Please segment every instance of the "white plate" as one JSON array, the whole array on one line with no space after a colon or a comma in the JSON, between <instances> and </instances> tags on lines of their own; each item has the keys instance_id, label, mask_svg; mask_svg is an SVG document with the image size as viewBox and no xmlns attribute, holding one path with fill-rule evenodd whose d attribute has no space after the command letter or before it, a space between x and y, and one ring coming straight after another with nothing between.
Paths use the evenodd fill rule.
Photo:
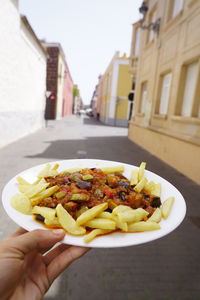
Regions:
<instances>
[{"instance_id":1,"label":"white plate","mask_svg":"<svg viewBox=\"0 0 200 300\"><path fill-rule=\"evenodd\" d=\"M153 231L136 233L120 233L118 232L103 236L98 237L88 244L83 243L83 237L78 237L67 234L62 242L73 245L107 248L116 247L120 247L136 245L152 241L162 237L173 231L177 227L178 227L185 217L186 211L186 205L183 197L179 191L169 182L161 177L145 169L145 176L148 180L152 180L156 183L161 183L162 188L161 197L162 202L167 198L171 196L175 197L174 204L170 215L167 220L162 220L160 223L161 229ZM31 168L20 173L13 178L8 182L3 190L2 199L3 205L8 215L15 223L29 231L36 229L46 229L37 222L33 220L32 216L25 215L13 209L10 203L10 198L18 192L16 177L20 176L30 182L34 182L39 172L47 163ZM69 168L76 167L86 168L112 166L124 164L125 170L124 175L128 178L130 178L131 169L138 167L127 164L112 161L88 159L74 159L72 160L67 160L50 162L51 166L56 163L60 164L59 170L61 171Z\"/></svg>"}]
</instances>

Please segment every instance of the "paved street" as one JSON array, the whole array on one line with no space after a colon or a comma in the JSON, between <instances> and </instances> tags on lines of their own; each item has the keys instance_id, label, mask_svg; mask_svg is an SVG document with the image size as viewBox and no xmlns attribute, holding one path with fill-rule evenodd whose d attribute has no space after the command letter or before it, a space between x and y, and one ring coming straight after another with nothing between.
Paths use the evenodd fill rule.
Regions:
<instances>
[{"instance_id":1,"label":"paved street","mask_svg":"<svg viewBox=\"0 0 200 300\"><path fill-rule=\"evenodd\" d=\"M0 191L8 180L19 172L32 166L54 160L80 158L92 158L119 161L135 165L139 165L141 161L146 161L148 170L155 172L171 182L180 190L187 202L187 216L179 228L167 236L159 240L142 245L132 247L113 249L93 249L81 259L72 264L50 289L45 298L47 300L134 300L200 300L200 261L199 257L200 249L200 187L190 180L175 170L159 160L135 144L128 140L126 128L104 126L96 121L85 116L81 117L72 116L61 121L50 121L47 127L6 147L0 149ZM18 227L9 219L1 206L0 217L0 241Z\"/></svg>"}]
</instances>

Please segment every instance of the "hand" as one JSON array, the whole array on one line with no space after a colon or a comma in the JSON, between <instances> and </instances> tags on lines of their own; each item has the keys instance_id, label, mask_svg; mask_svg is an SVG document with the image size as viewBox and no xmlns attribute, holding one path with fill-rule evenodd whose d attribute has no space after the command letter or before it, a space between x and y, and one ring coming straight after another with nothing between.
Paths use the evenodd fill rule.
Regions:
<instances>
[{"instance_id":1,"label":"hand","mask_svg":"<svg viewBox=\"0 0 200 300\"><path fill-rule=\"evenodd\" d=\"M64 230L35 230L31 232L28 232L21 228L20 228L6 240L0 244L0 300L8 299L21 300L27 299L32 300L42 299L44 295L51 285L52 283L69 264L81 256L89 250L88 248L73 246L69 246L65 244L61 244L55 248L51 249L55 244L63 239L65 234Z\"/></svg>"}]
</instances>

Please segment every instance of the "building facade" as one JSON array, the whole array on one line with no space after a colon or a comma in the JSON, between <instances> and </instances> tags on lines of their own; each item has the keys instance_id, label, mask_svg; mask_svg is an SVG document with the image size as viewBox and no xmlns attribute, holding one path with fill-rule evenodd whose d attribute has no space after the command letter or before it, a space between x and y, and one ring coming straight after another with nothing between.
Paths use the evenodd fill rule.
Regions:
<instances>
[{"instance_id":1,"label":"building facade","mask_svg":"<svg viewBox=\"0 0 200 300\"><path fill-rule=\"evenodd\" d=\"M100 106L98 100L98 98L99 84L101 77L101 75L99 75L98 80L98 82L96 86L95 87L91 100L90 105L90 109L91 107L93 115L98 121L100 117Z\"/></svg>"},{"instance_id":2,"label":"building facade","mask_svg":"<svg viewBox=\"0 0 200 300\"><path fill-rule=\"evenodd\" d=\"M200 184L200 69L200 1L196 0L150 0L145 2L148 8L148 10L144 17L142 25L147 27L150 23L160 22L160 26L159 31L149 30L140 28L140 22L133 24L133 31L130 62L129 69L131 73L135 87L134 110L132 118L129 124L129 138L167 163L195 181Z\"/></svg>"},{"instance_id":3,"label":"building facade","mask_svg":"<svg viewBox=\"0 0 200 300\"><path fill-rule=\"evenodd\" d=\"M69 115L72 114L73 98L73 81L68 67L62 47L59 43L48 43L43 41L42 43L46 50L48 54L47 67L47 76L46 85L47 91L46 98L46 102L45 119L60 119Z\"/></svg>"},{"instance_id":4,"label":"building facade","mask_svg":"<svg viewBox=\"0 0 200 300\"><path fill-rule=\"evenodd\" d=\"M100 78L98 86L97 106L100 120L104 123L110 125L115 126L119 126L128 127L130 104L128 100L128 96L131 86L131 77L128 71L129 63L129 59L126 55L120 56L119 52L116 52L111 61L104 74Z\"/></svg>"},{"instance_id":5,"label":"building facade","mask_svg":"<svg viewBox=\"0 0 200 300\"><path fill-rule=\"evenodd\" d=\"M4 146L22 137L35 131L44 126L45 95L46 85L46 53L31 27L26 17L20 16L18 6L18 0L1 0L0 19L0 93L0 147Z\"/></svg>"}]
</instances>

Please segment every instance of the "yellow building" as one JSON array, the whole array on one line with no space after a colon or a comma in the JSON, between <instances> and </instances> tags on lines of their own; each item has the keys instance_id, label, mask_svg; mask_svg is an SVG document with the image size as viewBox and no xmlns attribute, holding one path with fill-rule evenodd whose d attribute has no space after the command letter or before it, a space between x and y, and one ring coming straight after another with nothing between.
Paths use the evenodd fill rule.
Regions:
<instances>
[{"instance_id":1,"label":"yellow building","mask_svg":"<svg viewBox=\"0 0 200 300\"><path fill-rule=\"evenodd\" d=\"M135 95L133 116L129 124L129 138L167 163L200 184L200 0L150 0L144 2L143 9L144 18L141 23L138 22L133 25L133 30L130 63L129 68L133 78L133 86L136 77ZM153 22L154 25L147 26ZM159 23L161 26L154 26ZM140 28L142 23L143 29Z\"/></svg>"},{"instance_id":2,"label":"yellow building","mask_svg":"<svg viewBox=\"0 0 200 300\"><path fill-rule=\"evenodd\" d=\"M118 51L116 52L105 72L99 79L98 89L97 108L100 119L103 123L114 126L128 126L130 104L127 97L131 88L131 76L128 71L129 65L129 59L126 55L120 56Z\"/></svg>"}]
</instances>

